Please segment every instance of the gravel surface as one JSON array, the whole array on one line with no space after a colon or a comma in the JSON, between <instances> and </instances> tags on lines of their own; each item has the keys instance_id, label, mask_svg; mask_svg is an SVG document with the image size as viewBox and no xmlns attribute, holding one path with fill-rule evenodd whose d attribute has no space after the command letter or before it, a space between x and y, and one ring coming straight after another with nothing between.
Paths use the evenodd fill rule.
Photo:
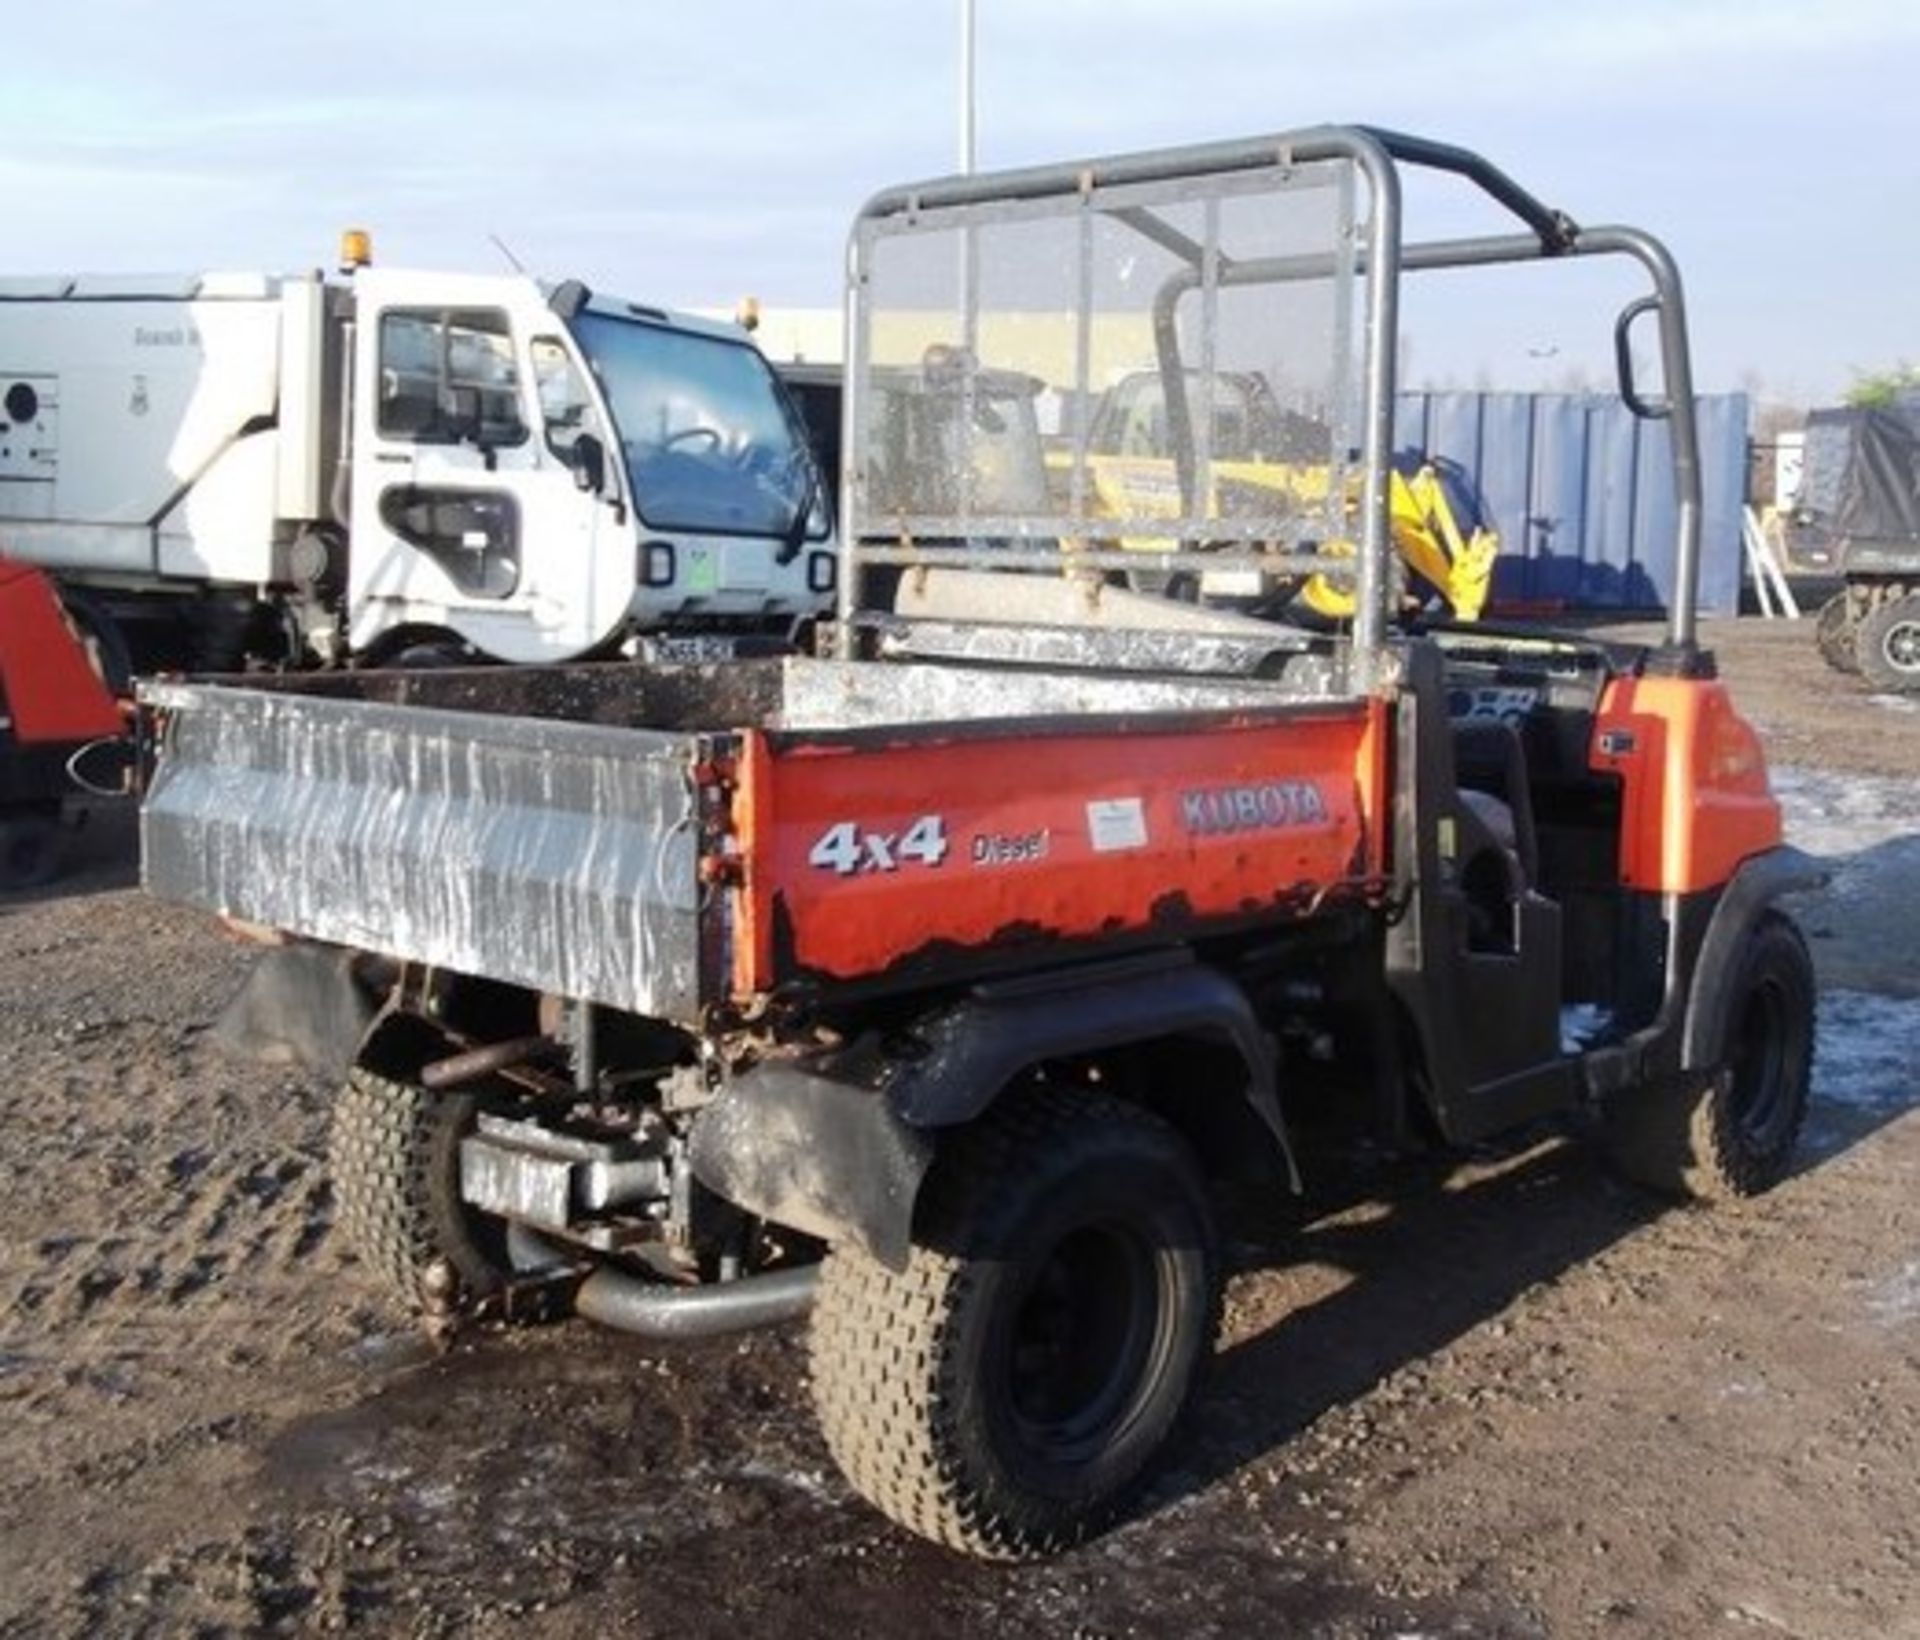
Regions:
<instances>
[{"instance_id":1,"label":"gravel surface","mask_svg":"<svg viewBox=\"0 0 1920 1640\"><path fill-rule=\"evenodd\" d=\"M1723 626L1711 635L1743 706L1764 730L1797 839L1836 858L1834 887L1801 905L1824 985L1815 1108L1800 1173L1766 1199L1718 1211L1671 1209L1613 1180L1584 1146L1539 1134L1507 1147L1393 1163L1333 1157L1288 1235L1239 1250L1221 1354L1188 1436L1137 1518L1083 1552L1014 1571L965 1562L896 1532L849 1495L812 1428L798 1333L662 1348L575 1325L469 1335L440 1355L378 1306L335 1234L322 1159L329 1090L220 1055L206 1029L248 961L206 918L145 899L132 885L129 818L101 814L58 892L0 902L0 1404L0 1634L221 1633L353 1628L385 1633L876 1634L1920 1635L1920 1073L1920 946L1909 917L1920 882L1920 713L1828 675L1803 624Z\"/></svg>"}]
</instances>

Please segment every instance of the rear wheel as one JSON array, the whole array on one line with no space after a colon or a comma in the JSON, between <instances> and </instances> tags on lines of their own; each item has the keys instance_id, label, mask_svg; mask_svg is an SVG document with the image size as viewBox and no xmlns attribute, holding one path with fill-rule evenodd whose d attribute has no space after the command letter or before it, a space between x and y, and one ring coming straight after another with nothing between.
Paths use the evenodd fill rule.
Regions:
<instances>
[{"instance_id":1,"label":"rear wheel","mask_svg":"<svg viewBox=\"0 0 1920 1640\"><path fill-rule=\"evenodd\" d=\"M1723 1038L1715 1070L1706 1078L1671 1087L1636 1089L1618 1096L1606 1115L1606 1139L1615 1162L1630 1178L1665 1193L1708 1199L1759 1194L1781 1180L1787 1172L1807 1108L1815 1032L1815 987L1810 959L1798 929L1783 915L1768 912L1757 921L1736 956L1737 974L1729 992Z\"/></svg>"},{"instance_id":2,"label":"rear wheel","mask_svg":"<svg viewBox=\"0 0 1920 1640\"><path fill-rule=\"evenodd\" d=\"M443 1260L458 1278L457 1300L474 1300L498 1288L508 1267L503 1226L466 1208L459 1191L459 1143L472 1130L478 1107L470 1094L437 1094L356 1067L336 1103L330 1141L330 1169L341 1221L354 1250L393 1300L409 1311L429 1307L429 1269Z\"/></svg>"},{"instance_id":3,"label":"rear wheel","mask_svg":"<svg viewBox=\"0 0 1920 1640\"><path fill-rule=\"evenodd\" d=\"M1859 672L1876 688L1901 691L1920 691L1920 593L1911 593L1879 603L1858 623L1856 649Z\"/></svg>"},{"instance_id":4,"label":"rear wheel","mask_svg":"<svg viewBox=\"0 0 1920 1640\"><path fill-rule=\"evenodd\" d=\"M811 1335L815 1401L828 1445L855 1488L896 1522L928 1538L986 1558L1014 1560L1057 1551L1106 1525L1140 1483L1180 1415L1217 1329L1218 1275L1211 1214L1197 1166L1182 1138L1157 1118L1117 1100L1079 1090L1037 1089L1008 1094L1005 1106L949 1141L926 1184L907 1267L896 1273L854 1248L835 1248L824 1264Z\"/></svg>"},{"instance_id":5,"label":"rear wheel","mask_svg":"<svg viewBox=\"0 0 1920 1640\"><path fill-rule=\"evenodd\" d=\"M1819 610L1816 627L1816 642L1823 659L1833 669L1844 674L1859 675L1860 667L1856 652L1856 628L1848 594L1844 590L1828 600Z\"/></svg>"}]
</instances>

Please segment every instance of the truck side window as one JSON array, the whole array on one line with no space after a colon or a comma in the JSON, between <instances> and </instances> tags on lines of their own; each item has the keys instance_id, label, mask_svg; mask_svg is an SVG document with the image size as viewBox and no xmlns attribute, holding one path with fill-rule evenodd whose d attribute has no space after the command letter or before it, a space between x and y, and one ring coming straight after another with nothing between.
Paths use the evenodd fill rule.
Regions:
<instances>
[{"instance_id":1,"label":"truck side window","mask_svg":"<svg viewBox=\"0 0 1920 1640\"><path fill-rule=\"evenodd\" d=\"M573 445L582 434L591 433L605 442L584 377L563 343L555 337L535 337L529 345L536 392L544 424L544 438L549 449L564 461L569 461Z\"/></svg>"},{"instance_id":2,"label":"truck side window","mask_svg":"<svg viewBox=\"0 0 1920 1640\"><path fill-rule=\"evenodd\" d=\"M528 435L520 410L519 383L508 316L499 310L390 310L381 315L378 429L383 436L422 443L450 444L471 443L492 447L520 444Z\"/></svg>"}]
</instances>

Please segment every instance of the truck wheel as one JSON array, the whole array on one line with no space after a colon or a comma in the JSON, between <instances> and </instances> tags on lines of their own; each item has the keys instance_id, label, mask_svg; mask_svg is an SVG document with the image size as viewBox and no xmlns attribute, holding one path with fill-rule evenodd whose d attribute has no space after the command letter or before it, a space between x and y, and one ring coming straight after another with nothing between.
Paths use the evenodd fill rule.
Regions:
<instances>
[{"instance_id":1,"label":"truck wheel","mask_svg":"<svg viewBox=\"0 0 1920 1640\"><path fill-rule=\"evenodd\" d=\"M1862 620L1857 628L1856 648L1859 671L1870 684L1881 690L1920 691L1920 593L1910 593L1878 604Z\"/></svg>"},{"instance_id":2,"label":"truck wheel","mask_svg":"<svg viewBox=\"0 0 1920 1640\"><path fill-rule=\"evenodd\" d=\"M1077 1089L1012 1091L990 1115L948 1140L922 1192L908 1264L897 1274L855 1247L836 1247L825 1261L811 1326L815 1406L830 1449L854 1487L895 1522L934 1541L986 1558L1018 1561L1077 1543L1109 1521L1142 1479L1179 1417L1218 1326L1219 1283L1212 1216L1197 1165L1181 1137L1159 1119L1117 1100Z\"/></svg>"},{"instance_id":3,"label":"truck wheel","mask_svg":"<svg viewBox=\"0 0 1920 1640\"><path fill-rule=\"evenodd\" d=\"M1784 916L1770 911L1757 920L1734 959L1739 969L1728 999L1725 1036L1717 1068L1703 1084L1696 1079L1679 1086L1633 1090L1618 1096L1607 1112L1604 1134L1614 1162L1629 1178L1662 1192L1705 1200L1758 1194L1780 1181L1788 1170L1807 1106L1814 1041L1815 984L1807 949L1796 926Z\"/></svg>"},{"instance_id":4,"label":"truck wheel","mask_svg":"<svg viewBox=\"0 0 1920 1640\"><path fill-rule=\"evenodd\" d=\"M57 816L30 810L0 816L0 892L25 890L43 885L58 873L61 859L61 834Z\"/></svg>"},{"instance_id":5,"label":"truck wheel","mask_svg":"<svg viewBox=\"0 0 1920 1640\"><path fill-rule=\"evenodd\" d=\"M1823 659L1833 669L1846 675L1859 675L1860 665L1856 652L1857 629L1851 613L1849 595L1844 590L1828 600L1818 612L1816 628L1816 644Z\"/></svg>"},{"instance_id":6,"label":"truck wheel","mask_svg":"<svg viewBox=\"0 0 1920 1640\"><path fill-rule=\"evenodd\" d=\"M459 1141L472 1127L477 1107L470 1094L437 1094L357 1068L352 1070L335 1106L330 1139L330 1170L341 1221L353 1248L390 1295L411 1311L424 1307L428 1296L423 1280L429 1267L444 1258L458 1276L460 1301L482 1297L499 1285L508 1266L504 1227L467 1209L459 1194Z\"/></svg>"},{"instance_id":7,"label":"truck wheel","mask_svg":"<svg viewBox=\"0 0 1920 1640\"><path fill-rule=\"evenodd\" d=\"M399 650L389 659L381 663L384 669L403 670L433 670L455 668L467 664L458 646L452 640L415 642Z\"/></svg>"}]
</instances>

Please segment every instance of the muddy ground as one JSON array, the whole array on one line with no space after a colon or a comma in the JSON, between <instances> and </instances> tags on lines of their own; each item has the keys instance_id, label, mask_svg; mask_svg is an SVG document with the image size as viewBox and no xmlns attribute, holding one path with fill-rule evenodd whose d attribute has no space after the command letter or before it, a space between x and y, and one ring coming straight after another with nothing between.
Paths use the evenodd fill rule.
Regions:
<instances>
[{"instance_id":1,"label":"muddy ground","mask_svg":"<svg viewBox=\"0 0 1920 1640\"><path fill-rule=\"evenodd\" d=\"M1584 1146L1537 1134L1504 1149L1389 1163L1341 1158L1280 1244L1240 1248L1223 1349L1188 1438L1134 1522L1057 1563L1007 1571L962 1561L893 1530L847 1493L811 1425L797 1334L662 1349L573 1325L471 1336L439 1357L373 1302L335 1232L322 1163L328 1091L219 1054L205 1029L247 961L205 918L145 900L131 885L126 819L106 816L60 891L0 903L0 1625L9 1634L240 1632L351 1628L383 1633L934 1634L1920 1635L1920 946L1910 912L1920 885L1920 713L1840 683L1820 667L1807 629L1746 624L1714 633L1727 672L1766 733L1799 837L1843 862L1835 887L1803 908L1826 984L1815 1108L1800 1173L1772 1196L1728 1210L1673 1210L1613 1181Z\"/></svg>"}]
</instances>

